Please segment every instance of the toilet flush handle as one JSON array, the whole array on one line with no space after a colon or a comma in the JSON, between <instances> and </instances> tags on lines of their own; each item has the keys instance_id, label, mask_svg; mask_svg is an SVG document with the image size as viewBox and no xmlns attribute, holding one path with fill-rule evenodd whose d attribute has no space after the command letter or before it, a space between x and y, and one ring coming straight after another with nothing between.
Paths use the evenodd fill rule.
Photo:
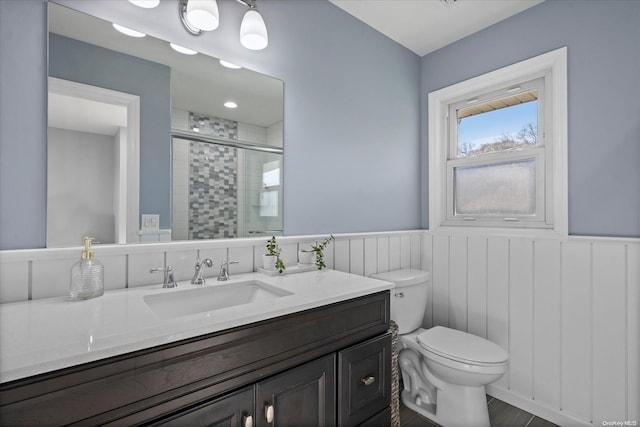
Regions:
<instances>
[{"instance_id":1,"label":"toilet flush handle","mask_svg":"<svg viewBox=\"0 0 640 427\"><path fill-rule=\"evenodd\" d=\"M404 297L404 293L401 291L397 292L395 292L394 295L396 297L402 298Z\"/></svg>"}]
</instances>

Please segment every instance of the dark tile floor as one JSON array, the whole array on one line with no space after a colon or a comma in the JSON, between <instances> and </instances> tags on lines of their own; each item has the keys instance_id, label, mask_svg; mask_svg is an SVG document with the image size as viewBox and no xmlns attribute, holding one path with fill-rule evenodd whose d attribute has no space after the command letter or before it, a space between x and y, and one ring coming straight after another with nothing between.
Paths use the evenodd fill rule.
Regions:
<instances>
[{"instance_id":1,"label":"dark tile floor","mask_svg":"<svg viewBox=\"0 0 640 427\"><path fill-rule=\"evenodd\" d=\"M510 405L500 400L487 395L490 422L492 427L558 427L554 424L532 414ZM400 403L400 422L402 427L438 427L438 425L418 414Z\"/></svg>"}]
</instances>

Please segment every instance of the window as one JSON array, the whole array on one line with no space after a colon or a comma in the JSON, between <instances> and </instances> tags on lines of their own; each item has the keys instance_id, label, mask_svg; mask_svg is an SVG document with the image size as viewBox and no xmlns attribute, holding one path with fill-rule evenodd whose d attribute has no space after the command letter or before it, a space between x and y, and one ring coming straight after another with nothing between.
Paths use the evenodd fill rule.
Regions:
<instances>
[{"instance_id":1,"label":"window","mask_svg":"<svg viewBox=\"0 0 640 427\"><path fill-rule=\"evenodd\" d=\"M262 184L262 190L260 194L260 216L265 217L278 217L279 208L279 196L281 180L281 175L280 160L263 163Z\"/></svg>"},{"instance_id":2,"label":"window","mask_svg":"<svg viewBox=\"0 0 640 427\"><path fill-rule=\"evenodd\" d=\"M429 94L429 158L430 228L482 227L505 230L540 229L566 235L566 47L437 91Z\"/></svg>"}]
</instances>

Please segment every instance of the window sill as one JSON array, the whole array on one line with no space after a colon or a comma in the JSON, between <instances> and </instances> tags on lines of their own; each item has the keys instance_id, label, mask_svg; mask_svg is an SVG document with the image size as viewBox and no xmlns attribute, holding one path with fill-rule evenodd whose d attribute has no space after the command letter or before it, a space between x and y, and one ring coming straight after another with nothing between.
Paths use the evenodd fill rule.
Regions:
<instances>
[{"instance_id":1,"label":"window sill","mask_svg":"<svg viewBox=\"0 0 640 427\"><path fill-rule=\"evenodd\" d=\"M520 238L551 239L565 241L568 239L568 235L553 228L527 228L495 227L473 226L442 225L428 229L433 235L450 236L467 236L472 237L476 236L491 237Z\"/></svg>"}]
</instances>

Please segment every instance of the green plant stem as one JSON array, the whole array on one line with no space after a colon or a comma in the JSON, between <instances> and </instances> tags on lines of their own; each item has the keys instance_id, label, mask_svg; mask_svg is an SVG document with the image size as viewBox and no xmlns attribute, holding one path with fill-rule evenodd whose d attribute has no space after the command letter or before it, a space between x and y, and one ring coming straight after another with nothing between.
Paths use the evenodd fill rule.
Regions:
<instances>
[{"instance_id":1,"label":"green plant stem","mask_svg":"<svg viewBox=\"0 0 640 427\"><path fill-rule=\"evenodd\" d=\"M321 243L317 245L312 245L311 247L315 254L316 258L315 264L318 268L320 270L326 267L324 260L324 249L331 241L335 240L335 236L331 235L327 238Z\"/></svg>"}]
</instances>

